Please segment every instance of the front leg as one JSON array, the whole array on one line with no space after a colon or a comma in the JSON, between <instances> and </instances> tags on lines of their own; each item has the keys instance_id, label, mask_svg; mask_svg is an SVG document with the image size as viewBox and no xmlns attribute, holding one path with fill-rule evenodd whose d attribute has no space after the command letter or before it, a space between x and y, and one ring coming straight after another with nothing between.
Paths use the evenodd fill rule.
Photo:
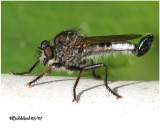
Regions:
<instances>
[{"instance_id":1,"label":"front leg","mask_svg":"<svg viewBox=\"0 0 160 128\"><path fill-rule=\"evenodd\" d=\"M55 63L50 65L49 64L49 68L48 66L46 70L45 70L40 74L33 80L26 85L31 88L33 83L34 83L39 79L46 74L49 74L47 73L51 72L52 68L57 67L58 68L64 65L60 64L61 63Z\"/></svg>"},{"instance_id":2,"label":"front leg","mask_svg":"<svg viewBox=\"0 0 160 128\"><path fill-rule=\"evenodd\" d=\"M17 75L23 75L30 74L39 63L39 60L37 60L34 64L28 71L22 72L21 73L11 72L12 74Z\"/></svg>"}]
</instances>

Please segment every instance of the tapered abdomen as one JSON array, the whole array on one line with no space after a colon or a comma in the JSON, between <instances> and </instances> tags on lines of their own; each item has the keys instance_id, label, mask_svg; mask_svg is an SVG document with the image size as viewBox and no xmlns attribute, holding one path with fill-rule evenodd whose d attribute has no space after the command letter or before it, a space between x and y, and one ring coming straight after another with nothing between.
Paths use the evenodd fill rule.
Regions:
<instances>
[{"instance_id":1,"label":"tapered abdomen","mask_svg":"<svg viewBox=\"0 0 160 128\"><path fill-rule=\"evenodd\" d=\"M98 55L102 54L106 54L120 52L130 53L134 52L134 51L136 47L136 45L134 44L132 44L126 41L127 42L104 42L100 43L92 44L89 45L84 48L84 56Z\"/></svg>"},{"instance_id":2,"label":"tapered abdomen","mask_svg":"<svg viewBox=\"0 0 160 128\"><path fill-rule=\"evenodd\" d=\"M105 53L104 54L120 52L130 53L136 56L142 56L148 52L151 46L154 39L153 35L151 34L146 34L145 36L140 39L139 44L134 44L127 42L129 41L119 42L106 42L90 44L84 48L83 52L83 56L89 56L94 55L101 54Z\"/></svg>"}]
</instances>

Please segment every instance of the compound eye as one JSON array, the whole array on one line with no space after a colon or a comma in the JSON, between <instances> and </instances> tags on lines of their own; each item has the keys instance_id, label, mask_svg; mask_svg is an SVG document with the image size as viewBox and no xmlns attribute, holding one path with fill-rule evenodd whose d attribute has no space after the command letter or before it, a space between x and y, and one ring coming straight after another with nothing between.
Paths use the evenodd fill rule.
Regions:
<instances>
[{"instance_id":1,"label":"compound eye","mask_svg":"<svg viewBox=\"0 0 160 128\"><path fill-rule=\"evenodd\" d=\"M42 40L41 47L43 50L48 44L49 46L49 41L45 40L43 42Z\"/></svg>"},{"instance_id":2,"label":"compound eye","mask_svg":"<svg viewBox=\"0 0 160 128\"><path fill-rule=\"evenodd\" d=\"M44 53L47 58L52 58L53 57L53 53L52 48L51 46L46 46L44 50Z\"/></svg>"}]
</instances>

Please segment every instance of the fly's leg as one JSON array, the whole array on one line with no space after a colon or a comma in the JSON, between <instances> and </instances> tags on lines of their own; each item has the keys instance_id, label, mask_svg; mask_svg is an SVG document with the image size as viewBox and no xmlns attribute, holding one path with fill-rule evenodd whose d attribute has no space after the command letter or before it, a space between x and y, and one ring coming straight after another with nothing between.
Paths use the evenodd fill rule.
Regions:
<instances>
[{"instance_id":1,"label":"fly's leg","mask_svg":"<svg viewBox=\"0 0 160 128\"><path fill-rule=\"evenodd\" d=\"M82 73L82 68L77 66L68 66L67 69L69 70L76 71L80 71L75 83L73 87L73 98L72 102L76 101L78 104L78 100L76 94L76 88L81 77Z\"/></svg>"},{"instance_id":2,"label":"fly's leg","mask_svg":"<svg viewBox=\"0 0 160 128\"><path fill-rule=\"evenodd\" d=\"M80 70L79 74L73 87L73 94L74 100L73 98L72 102L76 101L78 104L78 99L76 97L76 88L80 79L82 74L82 70Z\"/></svg>"},{"instance_id":3,"label":"fly's leg","mask_svg":"<svg viewBox=\"0 0 160 128\"><path fill-rule=\"evenodd\" d=\"M97 74L93 68L92 73L94 77L94 78L98 79L102 78L100 77L102 76L98 75Z\"/></svg>"},{"instance_id":4,"label":"fly's leg","mask_svg":"<svg viewBox=\"0 0 160 128\"><path fill-rule=\"evenodd\" d=\"M93 74L94 78L99 79L102 77L96 73L95 69L92 70L92 76ZM92 59L91 62L92 66L94 63Z\"/></svg>"},{"instance_id":5,"label":"fly's leg","mask_svg":"<svg viewBox=\"0 0 160 128\"><path fill-rule=\"evenodd\" d=\"M121 96L117 94L113 91L112 90L108 85L107 78L107 66L104 64L100 64L102 63L99 64L95 64L82 67L71 66L67 68L70 70L79 70L80 71L75 83L73 87L73 95L74 99L71 101L74 102L74 101L78 102L78 100L76 96L76 88L81 77L82 73L82 71L92 70L98 68L104 67L105 69L105 77L104 81L106 89L108 89L113 95L117 97L117 99L122 97Z\"/></svg>"},{"instance_id":6,"label":"fly's leg","mask_svg":"<svg viewBox=\"0 0 160 128\"><path fill-rule=\"evenodd\" d=\"M113 95L117 97L117 99L121 98L123 97L119 95L113 91L112 90L108 85L107 75L108 75L107 67L108 66L104 65L105 68L104 73L105 77L104 80L105 86Z\"/></svg>"},{"instance_id":7,"label":"fly's leg","mask_svg":"<svg viewBox=\"0 0 160 128\"><path fill-rule=\"evenodd\" d=\"M53 67L57 67L58 68L62 66L63 65L59 63L55 63L51 65L49 65L49 67L40 74L33 80L26 85L31 88L33 83L37 81L39 79L46 74L48 74L50 71L51 73L51 71Z\"/></svg>"},{"instance_id":8,"label":"fly's leg","mask_svg":"<svg viewBox=\"0 0 160 128\"><path fill-rule=\"evenodd\" d=\"M33 80L26 85L27 86L30 88L31 88L33 83L35 82L43 76L51 71L52 67L52 65L49 66L49 67L40 74Z\"/></svg>"},{"instance_id":9,"label":"fly's leg","mask_svg":"<svg viewBox=\"0 0 160 128\"><path fill-rule=\"evenodd\" d=\"M34 63L34 64L28 71L20 73L12 72L11 73L15 75L25 75L30 74L37 65L38 65L39 61L39 60Z\"/></svg>"},{"instance_id":10,"label":"fly's leg","mask_svg":"<svg viewBox=\"0 0 160 128\"><path fill-rule=\"evenodd\" d=\"M104 74L105 76L104 82L106 89L110 91L113 95L117 97L117 99L122 97L113 91L112 90L108 85L107 76L107 66L104 64L99 63L101 64L96 64L83 67L83 70L89 70L98 68L103 67L105 68Z\"/></svg>"}]
</instances>

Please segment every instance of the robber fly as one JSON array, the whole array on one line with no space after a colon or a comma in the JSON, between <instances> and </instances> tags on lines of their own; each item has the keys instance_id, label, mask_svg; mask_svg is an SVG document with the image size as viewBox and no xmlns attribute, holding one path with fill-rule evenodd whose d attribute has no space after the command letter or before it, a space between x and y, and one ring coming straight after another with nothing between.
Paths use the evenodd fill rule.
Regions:
<instances>
[{"instance_id":1,"label":"robber fly","mask_svg":"<svg viewBox=\"0 0 160 128\"><path fill-rule=\"evenodd\" d=\"M85 36L77 31L75 30L66 30L56 35L53 41L53 44L51 43L47 40L42 41L42 42L39 48L39 57L37 61L35 63L28 71L20 73L12 72L15 75L23 75L31 73L33 70L38 64L39 63L43 63L44 65L48 64L48 67L34 79L27 84L27 86L32 87L33 82L34 83L43 76L48 73L55 69L64 69L72 71L79 71L78 77L77 78L73 87L73 98L72 102L76 101L77 103L78 101L76 94L76 88L79 81L81 77L83 71L86 71L91 70L94 77L99 78L100 76L96 74L95 69L104 67L104 84L107 90L109 90L112 94L118 98L122 97L116 93L108 86L107 79L107 68L106 64L102 63L97 63L95 64L93 60L94 56L98 56L103 54L107 55L111 53L121 52L130 53L133 55L138 56L142 56L149 50L154 38L152 34L147 34L143 37L140 39L139 44L134 44L128 41L129 40L135 39L140 37L142 36L137 34L123 35L99 36L89 37ZM86 64L89 63L88 65Z\"/></svg>"}]
</instances>

